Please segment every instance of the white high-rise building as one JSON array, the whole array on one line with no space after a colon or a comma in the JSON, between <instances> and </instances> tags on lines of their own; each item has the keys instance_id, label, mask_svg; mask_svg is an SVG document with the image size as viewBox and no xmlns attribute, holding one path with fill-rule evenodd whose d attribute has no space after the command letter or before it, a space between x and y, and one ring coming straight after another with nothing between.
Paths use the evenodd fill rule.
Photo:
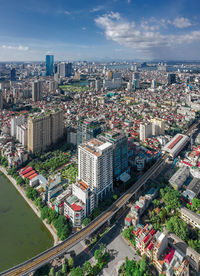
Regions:
<instances>
[{"instance_id":1,"label":"white high-rise building","mask_svg":"<svg viewBox=\"0 0 200 276\"><path fill-rule=\"evenodd\" d=\"M79 146L78 151L78 179L84 181L95 195L95 201L97 206L99 201L104 199L105 196L112 193L113 189L113 147L111 143L105 142L106 143L94 138L90 140Z\"/></svg>"},{"instance_id":2,"label":"white high-rise building","mask_svg":"<svg viewBox=\"0 0 200 276\"><path fill-rule=\"evenodd\" d=\"M11 135L12 137L16 137L17 126L19 126L25 123L25 117L23 116L14 116L16 117L12 117L11 120L11 129L10 127Z\"/></svg>"},{"instance_id":3,"label":"white high-rise building","mask_svg":"<svg viewBox=\"0 0 200 276\"><path fill-rule=\"evenodd\" d=\"M16 127L16 138L22 145L26 147L27 145L27 137L28 129L27 125L20 125Z\"/></svg>"},{"instance_id":4,"label":"white high-rise building","mask_svg":"<svg viewBox=\"0 0 200 276\"><path fill-rule=\"evenodd\" d=\"M146 138L148 138L152 136L152 123L148 123L146 124L140 124L140 139L141 141L145 141Z\"/></svg>"}]
</instances>

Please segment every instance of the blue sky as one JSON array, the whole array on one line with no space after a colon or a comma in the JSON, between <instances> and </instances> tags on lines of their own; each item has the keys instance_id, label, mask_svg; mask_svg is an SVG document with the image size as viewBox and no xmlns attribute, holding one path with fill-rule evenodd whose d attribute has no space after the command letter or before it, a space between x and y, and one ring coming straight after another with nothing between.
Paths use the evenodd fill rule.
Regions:
<instances>
[{"instance_id":1,"label":"blue sky","mask_svg":"<svg viewBox=\"0 0 200 276\"><path fill-rule=\"evenodd\" d=\"M138 59L151 60L153 59L200 60L200 19L199 15L200 5L200 0L100 0L17 0L0 0L0 61L19 61L44 60L45 54L54 54L56 60L85 60L126 59Z\"/></svg>"}]
</instances>

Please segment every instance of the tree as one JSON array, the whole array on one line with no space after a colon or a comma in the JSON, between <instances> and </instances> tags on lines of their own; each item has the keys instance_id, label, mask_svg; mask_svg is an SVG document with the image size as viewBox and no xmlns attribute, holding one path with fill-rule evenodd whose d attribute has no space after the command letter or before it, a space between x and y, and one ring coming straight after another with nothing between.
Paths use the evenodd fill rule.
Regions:
<instances>
[{"instance_id":1,"label":"tree","mask_svg":"<svg viewBox=\"0 0 200 276\"><path fill-rule=\"evenodd\" d=\"M192 206L197 209L199 209L200 207L200 200L198 198L194 198L192 201Z\"/></svg>"},{"instance_id":2,"label":"tree","mask_svg":"<svg viewBox=\"0 0 200 276\"><path fill-rule=\"evenodd\" d=\"M49 208L46 206L44 206L41 211L41 218L44 219L48 218L49 214Z\"/></svg>"},{"instance_id":3,"label":"tree","mask_svg":"<svg viewBox=\"0 0 200 276\"><path fill-rule=\"evenodd\" d=\"M86 226L91 222L91 219L86 217L83 221L83 225Z\"/></svg>"},{"instance_id":4,"label":"tree","mask_svg":"<svg viewBox=\"0 0 200 276\"><path fill-rule=\"evenodd\" d=\"M58 229L58 235L61 240L65 240L69 235L69 229L67 225L63 225L65 226L59 231Z\"/></svg>"},{"instance_id":5,"label":"tree","mask_svg":"<svg viewBox=\"0 0 200 276\"><path fill-rule=\"evenodd\" d=\"M117 200L118 199L118 195L116 194L114 194L113 197L114 200Z\"/></svg>"},{"instance_id":6,"label":"tree","mask_svg":"<svg viewBox=\"0 0 200 276\"><path fill-rule=\"evenodd\" d=\"M42 201L41 197L38 197L35 201L35 205L39 207L39 209L41 209L43 204L42 205Z\"/></svg>"},{"instance_id":7,"label":"tree","mask_svg":"<svg viewBox=\"0 0 200 276\"><path fill-rule=\"evenodd\" d=\"M24 180L19 176L18 175L16 179L17 185L21 185L24 184Z\"/></svg>"},{"instance_id":8,"label":"tree","mask_svg":"<svg viewBox=\"0 0 200 276\"><path fill-rule=\"evenodd\" d=\"M67 268L66 264L63 264L62 267L62 272L65 276L67 272Z\"/></svg>"},{"instance_id":9,"label":"tree","mask_svg":"<svg viewBox=\"0 0 200 276\"><path fill-rule=\"evenodd\" d=\"M143 273L147 270L147 264L145 258L143 257L140 261L139 263L140 267L140 272Z\"/></svg>"},{"instance_id":10,"label":"tree","mask_svg":"<svg viewBox=\"0 0 200 276\"><path fill-rule=\"evenodd\" d=\"M68 261L68 265L70 269L72 269L74 265L74 261L73 258L69 258Z\"/></svg>"},{"instance_id":11,"label":"tree","mask_svg":"<svg viewBox=\"0 0 200 276\"><path fill-rule=\"evenodd\" d=\"M166 223L166 226L168 230L174 233L180 238L185 241L187 241L189 232L187 224L178 217L176 216L171 217Z\"/></svg>"},{"instance_id":12,"label":"tree","mask_svg":"<svg viewBox=\"0 0 200 276\"><path fill-rule=\"evenodd\" d=\"M50 276L54 276L55 274L55 270L53 266L50 270L49 275Z\"/></svg>"},{"instance_id":13,"label":"tree","mask_svg":"<svg viewBox=\"0 0 200 276\"><path fill-rule=\"evenodd\" d=\"M135 237L133 233L133 226L130 227L123 230L125 231L122 232L122 236L126 239L128 239L135 247Z\"/></svg>"},{"instance_id":14,"label":"tree","mask_svg":"<svg viewBox=\"0 0 200 276\"><path fill-rule=\"evenodd\" d=\"M170 188L171 187L167 187L165 188L160 190L160 193L162 198L165 203L166 207L171 210L172 209L180 208L180 196L179 192L175 190Z\"/></svg>"},{"instance_id":15,"label":"tree","mask_svg":"<svg viewBox=\"0 0 200 276\"><path fill-rule=\"evenodd\" d=\"M95 250L94 255L95 259L100 263L101 263L103 255L101 250L100 249L96 249L98 250Z\"/></svg>"},{"instance_id":16,"label":"tree","mask_svg":"<svg viewBox=\"0 0 200 276\"><path fill-rule=\"evenodd\" d=\"M101 213L100 209L99 208L95 208L92 213L92 218L94 219L100 215Z\"/></svg>"},{"instance_id":17,"label":"tree","mask_svg":"<svg viewBox=\"0 0 200 276\"><path fill-rule=\"evenodd\" d=\"M8 170L8 175L12 175L17 172L16 171L16 170L14 166Z\"/></svg>"},{"instance_id":18,"label":"tree","mask_svg":"<svg viewBox=\"0 0 200 276\"><path fill-rule=\"evenodd\" d=\"M32 187L28 187L27 189L26 196L32 200L36 200L36 199L38 195L37 191L33 188Z\"/></svg>"},{"instance_id":19,"label":"tree","mask_svg":"<svg viewBox=\"0 0 200 276\"><path fill-rule=\"evenodd\" d=\"M106 245L102 243L100 243L99 248L103 255L105 253L106 249Z\"/></svg>"},{"instance_id":20,"label":"tree","mask_svg":"<svg viewBox=\"0 0 200 276\"><path fill-rule=\"evenodd\" d=\"M154 199L153 202L154 206L157 207L160 205L160 201L156 199Z\"/></svg>"},{"instance_id":21,"label":"tree","mask_svg":"<svg viewBox=\"0 0 200 276\"><path fill-rule=\"evenodd\" d=\"M70 272L70 276L84 276L83 270L79 267L75 267L77 268L73 268Z\"/></svg>"},{"instance_id":22,"label":"tree","mask_svg":"<svg viewBox=\"0 0 200 276\"><path fill-rule=\"evenodd\" d=\"M87 274L91 275L93 271L93 269L89 261L86 261L83 266L83 270L84 274L89 275Z\"/></svg>"}]
</instances>

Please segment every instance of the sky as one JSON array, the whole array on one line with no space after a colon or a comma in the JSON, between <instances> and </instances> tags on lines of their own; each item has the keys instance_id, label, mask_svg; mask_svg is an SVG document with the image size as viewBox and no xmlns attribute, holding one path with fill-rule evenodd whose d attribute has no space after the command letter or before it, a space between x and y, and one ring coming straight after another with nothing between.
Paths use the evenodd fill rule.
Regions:
<instances>
[{"instance_id":1,"label":"sky","mask_svg":"<svg viewBox=\"0 0 200 276\"><path fill-rule=\"evenodd\" d=\"M83 60L92 60L96 61L113 60L200 60L200 19L199 15L200 7L200 0L17 0L0 0L0 61L34 61L45 60L45 54L53 54L56 60L64 60L68 61Z\"/></svg>"}]
</instances>

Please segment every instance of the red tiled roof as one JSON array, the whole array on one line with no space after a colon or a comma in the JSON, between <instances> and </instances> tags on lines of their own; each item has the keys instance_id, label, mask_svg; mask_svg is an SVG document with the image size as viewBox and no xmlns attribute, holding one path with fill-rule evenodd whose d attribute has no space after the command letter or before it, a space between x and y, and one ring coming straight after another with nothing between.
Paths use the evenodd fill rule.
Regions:
<instances>
[{"instance_id":1,"label":"red tiled roof","mask_svg":"<svg viewBox=\"0 0 200 276\"><path fill-rule=\"evenodd\" d=\"M29 180L33 179L34 178L39 174L35 173L33 175L29 176Z\"/></svg>"},{"instance_id":2,"label":"red tiled roof","mask_svg":"<svg viewBox=\"0 0 200 276\"><path fill-rule=\"evenodd\" d=\"M154 246L155 245L151 242L148 246L148 248L147 246L148 250L150 250L151 251Z\"/></svg>"},{"instance_id":3,"label":"red tiled roof","mask_svg":"<svg viewBox=\"0 0 200 276\"><path fill-rule=\"evenodd\" d=\"M72 210L77 211L81 211L82 209L82 207L74 203L74 204L71 205Z\"/></svg>"},{"instance_id":4,"label":"red tiled roof","mask_svg":"<svg viewBox=\"0 0 200 276\"><path fill-rule=\"evenodd\" d=\"M180 135L167 147L170 149L172 149L183 137L184 136Z\"/></svg>"},{"instance_id":5,"label":"red tiled roof","mask_svg":"<svg viewBox=\"0 0 200 276\"><path fill-rule=\"evenodd\" d=\"M32 169L33 171L32 167L29 167L20 174L24 175L31 171Z\"/></svg>"},{"instance_id":6,"label":"red tiled roof","mask_svg":"<svg viewBox=\"0 0 200 276\"><path fill-rule=\"evenodd\" d=\"M150 238L150 234L149 234L143 239L143 243L146 243Z\"/></svg>"},{"instance_id":7,"label":"red tiled roof","mask_svg":"<svg viewBox=\"0 0 200 276\"><path fill-rule=\"evenodd\" d=\"M131 222L131 218L127 217L124 219L130 223Z\"/></svg>"}]
</instances>

